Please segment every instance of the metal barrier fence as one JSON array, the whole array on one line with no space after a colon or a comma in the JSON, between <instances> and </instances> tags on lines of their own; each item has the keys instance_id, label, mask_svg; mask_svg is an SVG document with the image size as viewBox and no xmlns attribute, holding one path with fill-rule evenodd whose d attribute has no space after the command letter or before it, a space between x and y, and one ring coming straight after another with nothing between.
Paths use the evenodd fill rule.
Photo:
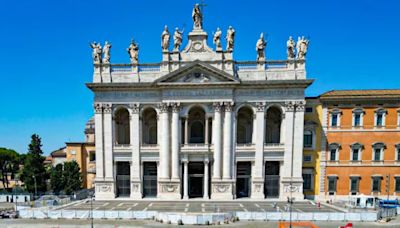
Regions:
<instances>
[{"instance_id":1,"label":"metal barrier fence","mask_svg":"<svg viewBox=\"0 0 400 228\"><path fill-rule=\"evenodd\" d=\"M397 208L380 208L378 214L379 218L388 218L395 217L397 214Z\"/></svg>"},{"instance_id":2,"label":"metal barrier fence","mask_svg":"<svg viewBox=\"0 0 400 228\"><path fill-rule=\"evenodd\" d=\"M180 220L185 224L204 224L208 223L222 222L226 219L230 219L235 216L242 220L276 221L289 221L290 217L290 212L243 212L221 213L212 213L190 214L175 212L139 211L122 211L100 210L95 210L92 212L89 210L50 210L28 209L19 210L19 216L22 218L28 218L47 219L45 218L56 219L62 218L69 219L88 219L93 217L95 219L156 219L176 223ZM341 212L312 212L306 213L292 212L292 221L373 221L377 221L379 217L377 212L349 212L345 213Z\"/></svg>"}]
</instances>

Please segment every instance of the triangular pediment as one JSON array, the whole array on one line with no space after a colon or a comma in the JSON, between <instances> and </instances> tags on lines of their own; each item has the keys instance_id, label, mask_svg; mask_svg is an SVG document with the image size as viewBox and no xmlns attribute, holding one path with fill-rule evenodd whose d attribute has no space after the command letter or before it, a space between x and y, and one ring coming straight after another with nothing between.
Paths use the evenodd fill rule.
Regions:
<instances>
[{"instance_id":1,"label":"triangular pediment","mask_svg":"<svg viewBox=\"0 0 400 228\"><path fill-rule=\"evenodd\" d=\"M168 84L173 83L186 84L184 83L191 84L198 84L229 83L239 83L238 79L224 71L218 69L206 63L200 61L196 61L192 63L178 69L158 79L153 83L160 84Z\"/></svg>"}]
</instances>

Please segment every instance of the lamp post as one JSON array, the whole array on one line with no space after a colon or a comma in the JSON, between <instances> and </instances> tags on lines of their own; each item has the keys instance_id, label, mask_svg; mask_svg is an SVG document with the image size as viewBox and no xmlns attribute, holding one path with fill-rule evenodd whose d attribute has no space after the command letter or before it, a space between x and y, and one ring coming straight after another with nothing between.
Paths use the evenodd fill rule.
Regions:
<instances>
[{"instance_id":1,"label":"lamp post","mask_svg":"<svg viewBox=\"0 0 400 228\"><path fill-rule=\"evenodd\" d=\"M34 199L36 198L37 194L37 184L35 175L32 176L34 180L34 186L35 190Z\"/></svg>"},{"instance_id":2,"label":"lamp post","mask_svg":"<svg viewBox=\"0 0 400 228\"><path fill-rule=\"evenodd\" d=\"M95 227L94 226L93 209L93 193L91 192L89 193L90 197L90 214L91 224L91 228Z\"/></svg>"}]
</instances>

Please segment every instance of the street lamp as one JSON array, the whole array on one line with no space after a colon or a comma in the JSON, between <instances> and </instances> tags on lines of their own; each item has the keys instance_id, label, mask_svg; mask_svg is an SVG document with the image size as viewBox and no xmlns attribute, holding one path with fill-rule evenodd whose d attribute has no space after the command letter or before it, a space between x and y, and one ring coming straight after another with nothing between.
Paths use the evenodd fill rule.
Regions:
<instances>
[{"instance_id":1,"label":"street lamp","mask_svg":"<svg viewBox=\"0 0 400 228\"><path fill-rule=\"evenodd\" d=\"M89 192L90 200L90 214L91 224L91 228L95 227L94 226L93 221L94 223L93 218L94 220L93 215L93 194L95 193Z\"/></svg>"},{"instance_id":2,"label":"street lamp","mask_svg":"<svg viewBox=\"0 0 400 228\"><path fill-rule=\"evenodd\" d=\"M34 185L35 191L34 200L36 198L37 194L37 184L35 175L32 176L34 180Z\"/></svg>"}]
</instances>

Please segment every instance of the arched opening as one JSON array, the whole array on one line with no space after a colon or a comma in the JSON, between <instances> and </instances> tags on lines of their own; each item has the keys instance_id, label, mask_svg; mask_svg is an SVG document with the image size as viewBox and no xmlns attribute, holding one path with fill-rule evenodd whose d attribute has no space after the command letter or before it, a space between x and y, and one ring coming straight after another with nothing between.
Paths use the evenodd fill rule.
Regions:
<instances>
[{"instance_id":1,"label":"arched opening","mask_svg":"<svg viewBox=\"0 0 400 228\"><path fill-rule=\"evenodd\" d=\"M193 107L189 112L189 120L188 118L189 124L189 130L190 134L189 139L189 143L205 143L205 113L203 109L199 107Z\"/></svg>"},{"instance_id":2,"label":"arched opening","mask_svg":"<svg viewBox=\"0 0 400 228\"><path fill-rule=\"evenodd\" d=\"M251 109L247 107L243 107L238 111L237 118L237 143L240 144L245 144L252 143L253 127L253 113Z\"/></svg>"},{"instance_id":3,"label":"arched opening","mask_svg":"<svg viewBox=\"0 0 400 228\"><path fill-rule=\"evenodd\" d=\"M280 109L276 107L272 107L267 110L266 118L266 122L265 143L280 143L281 126L282 118L282 114Z\"/></svg>"},{"instance_id":4,"label":"arched opening","mask_svg":"<svg viewBox=\"0 0 400 228\"><path fill-rule=\"evenodd\" d=\"M157 115L156 111L152 108L149 108L143 111L143 124L142 129L143 136L142 134L143 140L143 144L157 144Z\"/></svg>"},{"instance_id":5,"label":"arched opening","mask_svg":"<svg viewBox=\"0 0 400 228\"><path fill-rule=\"evenodd\" d=\"M128 110L124 108L120 108L122 109L117 110L115 114L115 118L116 136L116 142L117 144L122 145L130 144L130 125L129 121L130 119Z\"/></svg>"}]
</instances>

